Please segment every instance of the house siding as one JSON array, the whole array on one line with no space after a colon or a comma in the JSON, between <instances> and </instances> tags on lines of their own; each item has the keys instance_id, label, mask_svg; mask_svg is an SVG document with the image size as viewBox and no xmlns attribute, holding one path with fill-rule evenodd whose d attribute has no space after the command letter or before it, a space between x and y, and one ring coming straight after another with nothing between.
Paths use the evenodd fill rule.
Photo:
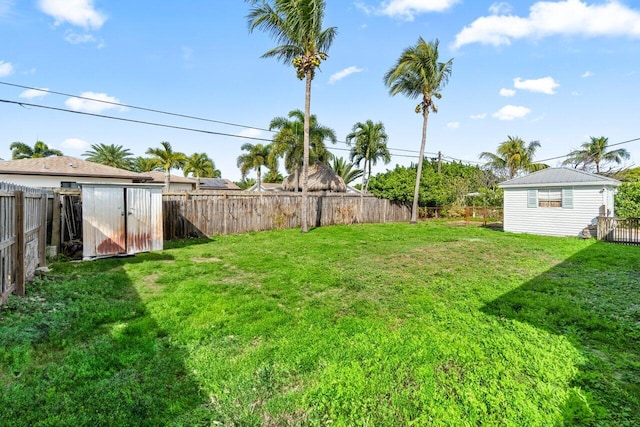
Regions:
<instances>
[{"instance_id":1,"label":"house siding","mask_svg":"<svg viewBox=\"0 0 640 427\"><path fill-rule=\"evenodd\" d=\"M0 180L14 184L19 185L40 188L61 188L61 182L105 183L123 184L124 185L132 183L132 179L120 178L84 177L80 176L53 176L31 175L0 174Z\"/></svg>"},{"instance_id":2,"label":"house siding","mask_svg":"<svg viewBox=\"0 0 640 427\"><path fill-rule=\"evenodd\" d=\"M554 236L580 236L583 229L588 226L597 223L597 218L600 214L603 204L605 213L612 208L610 195L614 191L612 187L607 188L602 193L603 185L597 186L558 186L558 188L567 189L573 188L573 208L562 208L528 207L528 190L538 189L532 186L527 188L504 188L504 230L508 232L536 234Z\"/></svg>"}]
</instances>

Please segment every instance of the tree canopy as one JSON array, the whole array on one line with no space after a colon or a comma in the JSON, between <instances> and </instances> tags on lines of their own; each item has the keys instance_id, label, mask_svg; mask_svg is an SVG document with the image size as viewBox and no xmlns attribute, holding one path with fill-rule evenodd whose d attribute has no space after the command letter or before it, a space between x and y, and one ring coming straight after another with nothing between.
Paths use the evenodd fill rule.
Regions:
<instances>
[{"instance_id":1,"label":"tree canopy","mask_svg":"<svg viewBox=\"0 0 640 427\"><path fill-rule=\"evenodd\" d=\"M15 142L11 143L9 148L12 150L12 159L16 160L32 158L41 158L53 156L61 156L64 154L59 150L51 148L45 143L41 141L36 142L33 147L21 142Z\"/></svg>"},{"instance_id":2,"label":"tree canopy","mask_svg":"<svg viewBox=\"0 0 640 427\"><path fill-rule=\"evenodd\" d=\"M91 149L82 154L89 161L100 164L113 167L127 170L131 170L133 165L133 154L129 149L125 149L122 145L116 145L112 144L108 145L102 143L91 145Z\"/></svg>"},{"instance_id":3,"label":"tree canopy","mask_svg":"<svg viewBox=\"0 0 640 427\"><path fill-rule=\"evenodd\" d=\"M515 177L522 172L531 172L543 169L549 166L541 163L535 163L533 160L536 150L542 145L537 141L533 141L528 144L521 138L517 136L508 136L506 141L500 143L496 153L486 152L482 152L479 157L488 161L486 166L499 176L510 179Z\"/></svg>"},{"instance_id":4,"label":"tree canopy","mask_svg":"<svg viewBox=\"0 0 640 427\"><path fill-rule=\"evenodd\" d=\"M608 138L602 136L600 137L590 137L590 141L582 144L580 149L574 150L570 153L568 158L562 163L565 165L571 165L577 168L581 168L585 171L595 166L595 173L601 173L600 166L607 163L613 163L620 164L622 161L631 158L629 153L625 148L616 149L608 151Z\"/></svg>"}]
</instances>

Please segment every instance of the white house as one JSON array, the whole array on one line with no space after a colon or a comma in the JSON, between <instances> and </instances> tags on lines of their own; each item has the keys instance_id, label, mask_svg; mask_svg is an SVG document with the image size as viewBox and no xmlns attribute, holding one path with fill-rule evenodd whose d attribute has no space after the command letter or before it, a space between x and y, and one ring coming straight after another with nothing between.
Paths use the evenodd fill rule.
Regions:
<instances>
[{"instance_id":1,"label":"white house","mask_svg":"<svg viewBox=\"0 0 640 427\"><path fill-rule=\"evenodd\" d=\"M105 183L120 184L141 183L151 181L151 176L99 164L67 156L50 156L52 157L23 159L6 161L0 161L0 180L19 185L41 188L78 188L77 182L90 183Z\"/></svg>"},{"instance_id":2,"label":"white house","mask_svg":"<svg viewBox=\"0 0 640 427\"><path fill-rule=\"evenodd\" d=\"M597 216L614 216L614 200L615 190L621 183L617 180L579 170L564 168L549 168L504 182L499 185L504 191L504 230L509 232L556 236L580 236L586 227L597 224Z\"/></svg>"}]
</instances>

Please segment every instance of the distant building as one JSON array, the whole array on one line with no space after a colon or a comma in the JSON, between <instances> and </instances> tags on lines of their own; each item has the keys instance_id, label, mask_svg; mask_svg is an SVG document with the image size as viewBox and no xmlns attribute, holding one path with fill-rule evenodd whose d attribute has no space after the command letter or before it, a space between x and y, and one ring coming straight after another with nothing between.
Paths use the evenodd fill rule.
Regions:
<instances>
[{"instance_id":1,"label":"distant building","mask_svg":"<svg viewBox=\"0 0 640 427\"><path fill-rule=\"evenodd\" d=\"M231 181L227 179L219 178L200 178L200 190L208 190L227 191L234 190L239 191L242 189Z\"/></svg>"},{"instance_id":2,"label":"distant building","mask_svg":"<svg viewBox=\"0 0 640 427\"><path fill-rule=\"evenodd\" d=\"M19 185L42 188L77 188L79 182L88 183L112 183L116 184L147 183L153 179L148 175L103 165L67 156L52 156L50 157L0 161L0 180Z\"/></svg>"},{"instance_id":3,"label":"distant building","mask_svg":"<svg viewBox=\"0 0 640 427\"><path fill-rule=\"evenodd\" d=\"M192 178L179 176L175 175L170 175L170 186L169 191L193 191L196 186L196 180ZM146 172L145 175L149 175L153 178L151 182L158 184L165 184L165 176L166 176L164 171L152 171L150 172Z\"/></svg>"}]
</instances>

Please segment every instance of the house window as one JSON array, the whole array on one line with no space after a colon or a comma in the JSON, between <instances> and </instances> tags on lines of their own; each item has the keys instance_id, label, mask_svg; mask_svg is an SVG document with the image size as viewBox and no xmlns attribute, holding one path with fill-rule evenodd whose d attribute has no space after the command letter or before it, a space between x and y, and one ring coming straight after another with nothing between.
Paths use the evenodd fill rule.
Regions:
<instances>
[{"instance_id":1,"label":"house window","mask_svg":"<svg viewBox=\"0 0 640 427\"><path fill-rule=\"evenodd\" d=\"M61 188L74 189L75 189L79 188L77 182L70 182L62 181L61 184Z\"/></svg>"},{"instance_id":2,"label":"house window","mask_svg":"<svg viewBox=\"0 0 640 427\"><path fill-rule=\"evenodd\" d=\"M559 189L538 189L538 207L562 207L562 191Z\"/></svg>"}]
</instances>

